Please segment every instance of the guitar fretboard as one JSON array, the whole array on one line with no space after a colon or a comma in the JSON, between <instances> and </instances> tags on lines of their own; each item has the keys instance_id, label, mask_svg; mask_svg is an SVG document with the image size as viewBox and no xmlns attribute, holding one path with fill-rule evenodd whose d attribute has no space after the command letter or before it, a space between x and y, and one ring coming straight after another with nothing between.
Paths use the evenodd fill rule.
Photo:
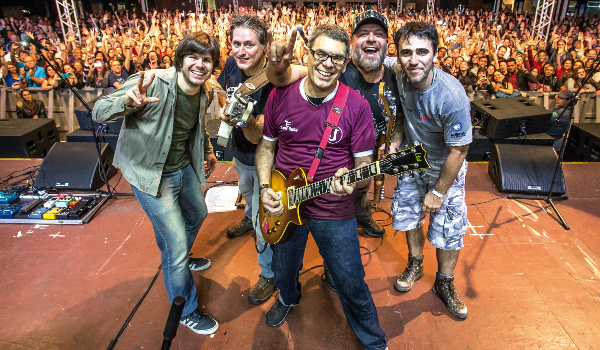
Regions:
<instances>
[{"instance_id":1,"label":"guitar fretboard","mask_svg":"<svg viewBox=\"0 0 600 350\"><path fill-rule=\"evenodd\" d=\"M295 204L298 204L309 199L316 197L329 192L330 186L335 177L331 177L315 182L309 184L309 185L295 189L288 194L289 200ZM341 176L341 180L351 184L358 182L365 179L373 177L380 174L378 163L380 162L378 161L372 163L349 171Z\"/></svg>"}]
</instances>

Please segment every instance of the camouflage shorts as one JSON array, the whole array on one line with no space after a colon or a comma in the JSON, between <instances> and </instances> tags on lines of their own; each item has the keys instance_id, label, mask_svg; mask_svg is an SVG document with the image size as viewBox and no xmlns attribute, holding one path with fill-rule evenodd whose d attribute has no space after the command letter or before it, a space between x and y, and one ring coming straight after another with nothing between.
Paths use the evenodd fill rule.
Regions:
<instances>
[{"instance_id":1,"label":"camouflage shorts","mask_svg":"<svg viewBox=\"0 0 600 350\"><path fill-rule=\"evenodd\" d=\"M457 177L444 197L443 204L438 213L430 214L429 226L427 233L427 238L433 246L445 250L456 250L463 247L462 239L467 230L467 213L465 201L465 177L467 169L467 162L464 162ZM435 179L415 172L413 177L407 175L399 176L397 186L394 192L394 197L392 206L393 226L396 230L406 231L421 227L427 214L421 212L422 202L426 193L430 191L435 183Z\"/></svg>"}]
</instances>

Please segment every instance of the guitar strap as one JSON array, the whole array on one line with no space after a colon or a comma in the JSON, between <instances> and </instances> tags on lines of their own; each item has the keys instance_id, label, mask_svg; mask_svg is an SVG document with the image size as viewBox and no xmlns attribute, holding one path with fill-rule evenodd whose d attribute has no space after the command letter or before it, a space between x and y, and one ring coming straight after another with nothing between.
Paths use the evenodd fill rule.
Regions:
<instances>
[{"instance_id":1,"label":"guitar strap","mask_svg":"<svg viewBox=\"0 0 600 350\"><path fill-rule=\"evenodd\" d=\"M349 92L349 87L341 83L339 83L338 91L337 91L332 108L325 123L326 127L323 136L308 173L308 182L313 182L316 171L321 160L327 144L333 130L337 125L343 110L344 109Z\"/></svg>"}]
</instances>

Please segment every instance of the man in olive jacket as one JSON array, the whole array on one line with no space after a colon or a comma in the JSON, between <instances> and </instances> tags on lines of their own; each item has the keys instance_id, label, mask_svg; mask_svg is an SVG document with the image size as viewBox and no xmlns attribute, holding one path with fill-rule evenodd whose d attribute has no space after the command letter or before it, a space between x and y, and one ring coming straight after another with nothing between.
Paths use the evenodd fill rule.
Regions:
<instances>
[{"instance_id":1,"label":"man in olive jacket","mask_svg":"<svg viewBox=\"0 0 600 350\"><path fill-rule=\"evenodd\" d=\"M117 91L96 101L92 116L95 121L104 122L125 118L119 137L114 162L130 184L134 194L153 224L156 240L161 252L163 275L170 303L178 296L184 297L186 302L180 322L198 334L213 334L219 326L216 321L199 310L195 285L190 271L206 270L210 265L210 260L203 258L189 258L189 253L198 232L207 214L207 210L201 185L205 185L205 161L209 173L215 168L216 161L205 126L205 113L211 101L211 89L207 82L215 65L219 63L219 45L214 39L202 31L182 39L174 55L174 67L143 72L132 76Z\"/></svg>"}]
</instances>

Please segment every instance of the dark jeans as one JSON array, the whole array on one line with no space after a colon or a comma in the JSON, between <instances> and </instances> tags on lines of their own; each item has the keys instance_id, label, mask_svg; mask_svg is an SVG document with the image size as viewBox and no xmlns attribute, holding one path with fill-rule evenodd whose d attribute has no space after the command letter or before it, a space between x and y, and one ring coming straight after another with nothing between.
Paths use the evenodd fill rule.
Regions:
<instances>
[{"instance_id":1,"label":"dark jeans","mask_svg":"<svg viewBox=\"0 0 600 350\"><path fill-rule=\"evenodd\" d=\"M356 222L355 218L339 221L308 219L306 225L296 227L286 242L272 245L273 257L272 267L275 274L275 284L280 292L280 297L285 305L297 305L301 298L301 287L299 277L309 232L310 231L330 272L338 291L339 296L345 315L350 326L366 349L386 349L385 334L380 327L376 309L371 294L365 281L365 274L361 259Z\"/></svg>"},{"instance_id":2,"label":"dark jeans","mask_svg":"<svg viewBox=\"0 0 600 350\"><path fill-rule=\"evenodd\" d=\"M352 195L354 196L354 204L356 216L357 221L366 223L370 222L372 215L372 208L370 199L368 198L368 194L371 184L371 179L368 185L362 188L355 188Z\"/></svg>"},{"instance_id":3,"label":"dark jeans","mask_svg":"<svg viewBox=\"0 0 600 350\"><path fill-rule=\"evenodd\" d=\"M155 197L139 190L135 186L131 186L135 196L153 224L156 241L161 253L163 276L170 304L176 296L182 296L186 300L182 316L186 316L198 308L197 292L188 263L188 255L200 228L207 215L207 210L201 185L191 165L188 165L182 169L168 173L163 173L159 187L159 195Z\"/></svg>"}]
</instances>

